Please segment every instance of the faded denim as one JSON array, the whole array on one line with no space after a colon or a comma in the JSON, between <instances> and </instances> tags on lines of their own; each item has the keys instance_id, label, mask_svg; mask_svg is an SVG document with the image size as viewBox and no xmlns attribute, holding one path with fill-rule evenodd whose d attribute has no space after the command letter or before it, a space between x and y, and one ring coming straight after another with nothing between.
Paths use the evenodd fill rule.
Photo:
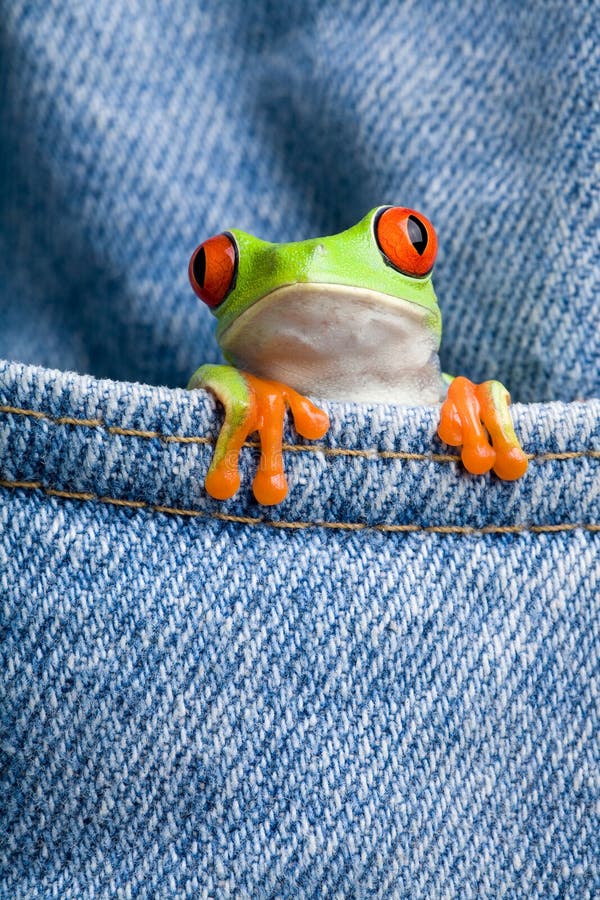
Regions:
<instances>
[{"instance_id":1,"label":"faded denim","mask_svg":"<svg viewBox=\"0 0 600 900\"><path fill-rule=\"evenodd\" d=\"M0 355L20 362L0 362L0 896L8 898L597 897L600 893L599 707L600 603L600 344L598 202L599 61L592 3L353 3L33 2L0 0ZM444 315L443 366L474 378L499 377L512 389L517 429L532 460L526 478L513 484L468 476L435 435L437 409L328 404L332 430L316 447L285 432L290 497L274 510L258 507L249 490L257 449L243 449L241 491L226 504L210 500L201 488L221 415L210 395L178 389L200 363L219 359L211 319L186 284L187 257L199 239L233 225L272 239L294 239L341 229L380 201L421 207L438 228L441 249L434 279Z\"/></svg>"}]
</instances>

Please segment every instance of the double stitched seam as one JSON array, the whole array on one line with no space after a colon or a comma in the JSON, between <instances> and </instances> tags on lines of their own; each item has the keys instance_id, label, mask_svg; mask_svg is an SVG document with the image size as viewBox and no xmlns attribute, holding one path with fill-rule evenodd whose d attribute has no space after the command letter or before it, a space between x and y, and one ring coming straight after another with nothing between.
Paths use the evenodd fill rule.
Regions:
<instances>
[{"instance_id":1,"label":"double stitched seam","mask_svg":"<svg viewBox=\"0 0 600 900\"><path fill-rule=\"evenodd\" d=\"M573 523L534 525L529 524L502 526L491 525L479 527L451 525L427 526L407 524L372 524L354 522L332 521L302 521L270 520L258 517L239 516L232 514L213 512L208 513L198 510L157 505L142 501L135 501L97 495L90 492L77 492L54 489L45 486L40 482L32 482L0 480L0 488L38 491L50 497L88 502L100 503L135 509L144 509L163 514L179 516L198 517L248 525L260 525L281 529L291 529L318 528L359 531L370 530L385 532L410 533L415 532L466 535L495 534L517 534L525 532L542 533L555 533L582 530L593 532L600 532L600 524L586 523L579 524Z\"/></svg>"},{"instance_id":2,"label":"double stitched seam","mask_svg":"<svg viewBox=\"0 0 600 900\"><path fill-rule=\"evenodd\" d=\"M275 528L299 529L313 527L347 530L373 530L387 532L418 532L448 534L514 534L523 532L546 533L570 531L581 529L595 532L600 530L600 525L585 523L544 524L536 525L492 525L479 527L452 525L425 526L410 524L370 524L358 522L330 521L297 521L271 520L259 517L239 516L231 514L157 505L144 501L137 501L98 495L91 492L79 492L56 489L37 482L0 480L0 487L8 489L25 489L39 491L50 497L107 504L134 509L144 509L163 514L217 519L222 521L253 525L264 525ZM0 405L0 413L48 421L56 425L95 429L100 428L111 434L127 437L158 440L167 443L215 444L214 438L203 436L165 435L160 432L126 428L107 424L98 418L80 419L68 416L57 417L43 411ZM461 458L455 454L427 454L373 449L330 448L317 445L301 445L283 444L283 450L290 452L304 452L335 456L412 460L456 463ZM583 457L600 458L600 451L584 450L534 455L529 455L529 459L539 461L575 459ZM255 448L260 445L256 442L246 442L245 446Z\"/></svg>"},{"instance_id":3,"label":"double stitched seam","mask_svg":"<svg viewBox=\"0 0 600 900\"><path fill-rule=\"evenodd\" d=\"M109 425L99 419L79 419L68 416L56 417L46 412L3 405L0 405L0 413L48 421L60 426L69 426L93 429L101 428L110 434L128 437L159 440L166 443L196 444L213 445L217 440L207 436L166 435L160 432L126 428L114 425ZM456 463L460 461L459 454L429 454L400 451L387 451L374 448L361 449L349 448L333 448L315 444L307 445L283 443L283 450L287 452L321 454L327 456L337 456L360 457L370 459L393 459L423 461L441 463ZM527 454L529 460L538 462L567 460L581 458L600 458L600 450L589 450ZM247 441L243 446L255 449L261 445L257 442Z\"/></svg>"}]
</instances>

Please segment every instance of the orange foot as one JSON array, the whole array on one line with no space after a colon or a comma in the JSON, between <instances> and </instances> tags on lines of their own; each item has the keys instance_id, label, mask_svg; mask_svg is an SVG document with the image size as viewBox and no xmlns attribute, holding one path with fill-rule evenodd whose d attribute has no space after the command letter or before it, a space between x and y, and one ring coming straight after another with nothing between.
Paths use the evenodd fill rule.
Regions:
<instances>
[{"instance_id":1,"label":"orange foot","mask_svg":"<svg viewBox=\"0 0 600 900\"><path fill-rule=\"evenodd\" d=\"M499 381L487 381L478 385L459 375L449 386L447 397L442 406L438 434L443 441L452 446L462 446L461 458L466 469L473 474L482 474L492 469L503 480L516 480L527 471L528 460L516 436L509 410L510 397L505 387Z\"/></svg>"},{"instance_id":2,"label":"orange foot","mask_svg":"<svg viewBox=\"0 0 600 900\"><path fill-rule=\"evenodd\" d=\"M192 377L188 388L205 387L212 391L225 407L225 417L205 482L206 491L213 497L222 500L232 497L240 487L239 456L242 445L250 434L258 431L261 447L259 467L253 482L253 492L260 504L276 505L286 497L288 488L283 465L282 446L284 417L287 406L291 409L296 429L302 436L312 440L322 438L329 428L329 417L308 399L284 384L263 379L229 366L204 365Z\"/></svg>"}]
</instances>

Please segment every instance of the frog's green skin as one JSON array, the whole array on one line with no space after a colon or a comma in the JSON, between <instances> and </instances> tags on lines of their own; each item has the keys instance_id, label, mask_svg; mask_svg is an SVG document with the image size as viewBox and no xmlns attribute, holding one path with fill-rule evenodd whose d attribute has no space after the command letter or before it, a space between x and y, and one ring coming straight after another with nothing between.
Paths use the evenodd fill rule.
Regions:
<instances>
[{"instance_id":1,"label":"frog's green skin","mask_svg":"<svg viewBox=\"0 0 600 900\"><path fill-rule=\"evenodd\" d=\"M383 207L377 207L351 229L332 236L285 244L268 243L236 229L202 244L190 263L192 286L208 303L226 297L213 310L218 321L217 337L230 366L202 366L193 376L188 387L205 387L214 392L224 405L226 414L206 481L207 492L219 499L231 497L239 485L237 458L248 434L258 431L262 449L261 464L254 481L254 494L261 504L279 503L288 492L280 456L285 405L290 406L298 432L316 440L328 430L327 415L302 395L307 394L329 399L416 405L443 402L438 433L449 444L463 447L461 456L468 471L480 475L493 468L501 479L521 478L527 468L527 459L516 437L508 409L509 393L498 381L476 385L464 378L450 379L440 372L438 353L441 336L441 316L429 273L415 278L393 266L378 245L384 215L397 226L396 216L415 218L409 209L397 208L378 216ZM421 242L408 231L410 272L424 271L436 256L434 230ZM399 232L395 231L390 245L394 253ZM234 246L237 272L232 283ZM218 254L210 263L207 249ZM207 295L207 276L213 286ZM424 254L415 265L414 254Z\"/></svg>"},{"instance_id":2,"label":"frog's green skin","mask_svg":"<svg viewBox=\"0 0 600 900\"><path fill-rule=\"evenodd\" d=\"M259 376L288 384L300 392L330 399L415 404L440 402L446 389L437 358L441 335L441 316L430 275L418 278L403 274L386 262L374 235L374 221L381 207L375 208L352 228L336 235L285 244L268 243L236 229L229 230L237 245L238 261L236 283L224 301L213 311L217 319L217 338L229 363ZM200 384L197 375L189 386Z\"/></svg>"}]
</instances>

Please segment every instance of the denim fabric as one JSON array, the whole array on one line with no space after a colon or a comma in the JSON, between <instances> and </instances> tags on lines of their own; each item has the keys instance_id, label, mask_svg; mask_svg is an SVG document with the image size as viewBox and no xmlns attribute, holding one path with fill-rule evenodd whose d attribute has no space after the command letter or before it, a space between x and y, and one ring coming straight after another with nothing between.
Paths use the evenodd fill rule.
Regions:
<instances>
[{"instance_id":1,"label":"denim fabric","mask_svg":"<svg viewBox=\"0 0 600 900\"><path fill-rule=\"evenodd\" d=\"M517 482L465 477L456 452L443 445L435 433L440 408L321 403L329 412L332 424L326 439L315 444L299 438L290 428L286 433L285 463L290 489L287 499L275 508L261 507L252 497L251 484L258 460L258 450L244 452L241 459L242 487L235 497L227 502L213 501L202 487L222 418L213 399L205 393L101 381L13 364L0 363L0 412L3 440L2 471L5 481L41 482L50 488L200 512L208 516L238 516L284 524L343 524L390 529L463 527L467 529L543 526L596 526L600 518L600 401L513 406L517 427L527 451L534 455L527 478Z\"/></svg>"},{"instance_id":2,"label":"denim fabric","mask_svg":"<svg viewBox=\"0 0 600 900\"><path fill-rule=\"evenodd\" d=\"M468 477L435 438L436 409L328 404L333 429L318 448L292 444L285 454L292 493L280 509L263 509L251 500L249 478L257 451L243 450L244 483L238 497L222 505L205 497L201 485L216 432L214 402L205 394L111 383L11 364L1 369L0 443L2 464L0 565L4 631L2 646L4 754L2 896L318 897L594 897L600 892L597 680L600 656L600 491L600 401L515 407L517 426L533 459L526 480L511 484Z\"/></svg>"},{"instance_id":3,"label":"denim fabric","mask_svg":"<svg viewBox=\"0 0 600 900\"><path fill-rule=\"evenodd\" d=\"M0 898L390 898L600 897L600 534L600 263L598 200L599 59L596 3L257 2L0 0L0 356L20 362L0 362ZM333 428L316 446L285 432L289 498L273 510L256 505L250 487L257 448L242 450L242 489L226 504L210 500L202 486L221 415L209 394L179 390L199 364L219 359L211 318L186 285L187 259L198 240L233 225L273 240L298 239L350 226L373 205L390 202L421 208L439 229L440 253L434 279L445 319L442 362L448 372L505 380L513 396L517 429L532 460L526 477L515 484L468 476L435 435L437 409L327 404Z\"/></svg>"},{"instance_id":4,"label":"denim fabric","mask_svg":"<svg viewBox=\"0 0 600 900\"><path fill-rule=\"evenodd\" d=\"M301 239L349 227L379 202L413 206L431 218L440 235L440 252L435 278L445 320L442 359L444 370L478 379L501 378L519 401L584 398L600 395L598 132L600 125L600 59L596 2L418 2L282 0L145 3L141 0L0 0L0 289L3 305L0 356L112 378L181 387L200 363L218 360L211 316L188 289L186 264L193 247L210 234L235 226L271 240Z\"/></svg>"}]
</instances>

